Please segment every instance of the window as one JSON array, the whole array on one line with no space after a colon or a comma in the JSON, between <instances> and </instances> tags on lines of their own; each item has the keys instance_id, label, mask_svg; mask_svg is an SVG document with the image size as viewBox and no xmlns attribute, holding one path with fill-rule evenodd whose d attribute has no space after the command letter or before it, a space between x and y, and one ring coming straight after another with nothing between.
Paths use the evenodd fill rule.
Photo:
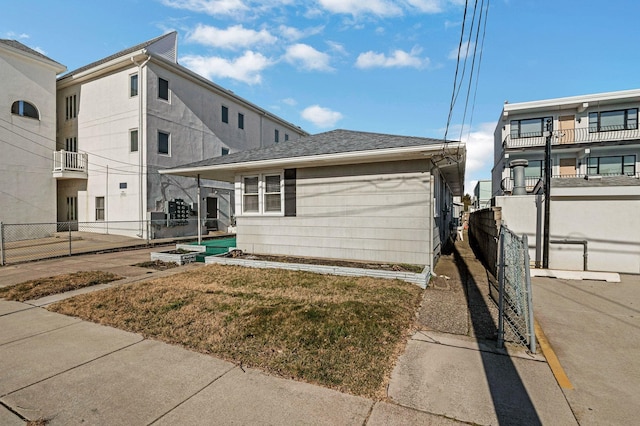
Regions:
<instances>
[{"instance_id":1,"label":"window","mask_svg":"<svg viewBox=\"0 0 640 426\"><path fill-rule=\"evenodd\" d=\"M281 212L281 175L269 175L264 178L265 182L264 203L264 208L265 212Z\"/></svg>"},{"instance_id":2,"label":"window","mask_svg":"<svg viewBox=\"0 0 640 426\"><path fill-rule=\"evenodd\" d=\"M587 175L635 175L635 169L636 155L625 155L623 156L589 157L587 165Z\"/></svg>"},{"instance_id":3,"label":"window","mask_svg":"<svg viewBox=\"0 0 640 426\"><path fill-rule=\"evenodd\" d=\"M594 112L589 113L589 133L622 130L633 130L638 128L638 108L631 108L633 109L618 110L614 111Z\"/></svg>"},{"instance_id":4,"label":"window","mask_svg":"<svg viewBox=\"0 0 640 426\"><path fill-rule=\"evenodd\" d=\"M252 176L250 177L244 177L243 182L243 212L250 212L255 213L259 212L259 178L256 176Z\"/></svg>"},{"instance_id":5,"label":"window","mask_svg":"<svg viewBox=\"0 0 640 426\"><path fill-rule=\"evenodd\" d=\"M286 132L284 136L284 141L288 141L289 140L289 136Z\"/></svg>"},{"instance_id":6,"label":"window","mask_svg":"<svg viewBox=\"0 0 640 426\"><path fill-rule=\"evenodd\" d=\"M244 114L240 113L238 113L238 128L240 129L244 129Z\"/></svg>"},{"instance_id":7,"label":"window","mask_svg":"<svg viewBox=\"0 0 640 426\"><path fill-rule=\"evenodd\" d=\"M274 140L277 144L279 141L279 131L280 130L276 129L274 135Z\"/></svg>"},{"instance_id":8,"label":"window","mask_svg":"<svg viewBox=\"0 0 640 426\"><path fill-rule=\"evenodd\" d=\"M138 131L137 129L133 129L131 130L130 131L130 152L137 152L138 150Z\"/></svg>"},{"instance_id":9,"label":"window","mask_svg":"<svg viewBox=\"0 0 640 426\"><path fill-rule=\"evenodd\" d=\"M67 207L66 218L67 221L76 221L77 219L77 197L66 197L66 203Z\"/></svg>"},{"instance_id":10,"label":"window","mask_svg":"<svg viewBox=\"0 0 640 426\"><path fill-rule=\"evenodd\" d=\"M221 155L224 156L229 154L229 149L224 147L222 147L221 151Z\"/></svg>"},{"instance_id":11,"label":"window","mask_svg":"<svg viewBox=\"0 0 640 426\"><path fill-rule=\"evenodd\" d=\"M77 137L70 137L65 139L65 151L72 152L78 152L77 141Z\"/></svg>"},{"instance_id":12,"label":"window","mask_svg":"<svg viewBox=\"0 0 640 426\"><path fill-rule=\"evenodd\" d=\"M138 74L132 74L134 75L130 75L130 97L134 97L138 95Z\"/></svg>"},{"instance_id":13,"label":"window","mask_svg":"<svg viewBox=\"0 0 640 426\"><path fill-rule=\"evenodd\" d=\"M159 77L158 82L158 98L168 101L169 99L169 84L168 80Z\"/></svg>"},{"instance_id":14,"label":"window","mask_svg":"<svg viewBox=\"0 0 640 426\"><path fill-rule=\"evenodd\" d=\"M104 221L105 219L105 197L96 197L95 200L95 220L98 221Z\"/></svg>"},{"instance_id":15,"label":"window","mask_svg":"<svg viewBox=\"0 0 640 426\"><path fill-rule=\"evenodd\" d=\"M161 154L166 155L170 155L170 135L171 134L160 131L158 131L158 153Z\"/></svg>"},{"instance_id":16,"label":"window","mask_svg":"<svg viewBox=\"0 0 640 426\"><path fill-rule=\"evenodd\" d=\"M542 178L544 174L544 160L528 160L528 166L524 170L525 174L525 178ZM514 169L511 167L510 174L511 179L515 178L514 177Z\"/></svg>"},{"instance_id":17,"label":"window","mask_svg":"<svg viewBox=\"0 0 640 426\"><path fill-rule=\"evenodd\" d=\"M223 105L221 108L221 119L223 123L227 123L229 122L228 111L228 107L227 107Z\"/></svg>"},{"instance_id":18,"label":"window","mask_svg":"<svg viewBox=\"0 0 640 426\"><path fill-rule=\"evenodd\" d=\"M65 108L66 114L65 116L66 120L69 120L77 117L77 95L76 94L65 97Z\"/></svg>"},{"instance_id":19,"label":"window","mask_svg":"<svg viewBox=\"0 0 640 426\"><path fill-rule=\"evenodd\" d=\"M11 109L11 113L17 115L30 118L39 119L39 115L38 111L36 107L30 103L22 100L18 100L20 101L15 101L12 105Z\"/></svg>"},{"instance_id":20,"label":"window","mask_svg":"<svg viewBox=\"0 0 640 426\"><path fill-rule=\"evenodd\" d=\"M242 209L243 213L264 214L278 214L283 212L283 173L271 173L254 176L245 176L242 180Z\"/></svg>"},{"instance_id":21,"label":"window","mask_svg":"<svg viewBox=\"0 0 640 426\"><path fill-rule=\"evenodd\" d=\"M119 189L124 190L122 189L127 189L127 183L125 182L120 182L119 185Z\"/></svg>"},{"instance_id":22,"label":"window","mask_svg":"<svg viewBox=\"0 0 640 426\"><path fill-rule=\"evenodd\" d=\"M541 137L546 129L547 122L549 122L551 126L549 130L552 130L553 122L552 117L542 117L544 118L539 118L519 120L512 120L510 123L510 137L513 139L518 138L537 137Z\"/></svg>"}]
</instances>

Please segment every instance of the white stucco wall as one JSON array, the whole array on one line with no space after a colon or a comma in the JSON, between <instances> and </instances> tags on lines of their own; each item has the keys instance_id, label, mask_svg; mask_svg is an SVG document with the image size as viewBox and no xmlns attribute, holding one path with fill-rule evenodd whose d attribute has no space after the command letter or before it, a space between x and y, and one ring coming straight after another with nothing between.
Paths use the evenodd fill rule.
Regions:
<instances>
[{"instance_id":1,"label":"white stucco wall","mask_svg":"<svg viewBox=\"0 0 640 426\"><path fill-rule=\"evenodd\" d=\"M65 82L58 92L58 148L63 148L65 139L77 135L79 152L88 152L89 170L85 187L78 192L78 221L83 222L95 222L95 197L106 197L106 220L111 221L135 221L148 218L148 212L163 212L166 201L180 198L189 204L197 202L197 181L192 178L159 175L158 170L182 165L221 155L223 147L232 153L273 143L273 128L279 128L282 141L286 132L291 139L297 139L301 132L257 111L229 95L215 91L202 82L167 64L160 65L152 60L142 69L138 96L129 97L129 79L131 74L140 73L139 67L133 64L108 73L100 74L70 86ZM225 183L202 180L201 186L219 189L219 207L222 219L229 221L233 186ZM65 120L65 97L76 93L79 107L77 119ZM168 155L158 153L158 130L170 134L170 151ZM169 81L169 101L158 99L158 77ZM131 152L129 131L137 128L142 139L139 145L140 152ZM122 225L125 235L135 235L142 230L135 226ZM229 123L223 123L221 119L222 104L229 108ZM244 113L244 129L238 129L238 112ZM59 203L63 203L70 187L65 185L65 192L59 194ZM195 223L187 232L193 236L196 232ZM270 131L272 136L268 140L266 135Z\"/></svg>"},{"instance_id":2,"label":"white stucco wall","mask_svg":"<svg viewBox=\"0 0 640 426\"><path fill-rule=\"evenodd\" d=\"M640 186L629 187L587 188L580 190L573 188L558 189L552 192L550 215L550 240L587 240L588 254L588 269L594 271L607 271L625 273L640 273L640 215L636 214L640 209ZM529 238L531 260L535 260L535 232L536 226L535 199L532 195L518 197L497 197L496 205L501 206L503 219L511 230L519 234L526 233ZM553 269L583 270L583 249L582 245L550 244L549 267Z\"/></svg>"},{"instance_id":3,"label":"white stucco wall","mask_svg":"<svg viewBox=\"0 0 640 426\"><path fill-rule=\"evenodd\" d=\"M0 180L2 187L0 194L0 221L7 223L32 223L55 222L56 217L55 182L53 175L53 155L56 131L55 124L55 84L56 72L52 66L48 66L25 55L0 49L0 118L4 124L0 128L0 138L2 150L0 157ZM19 100L24 100L35 106L39 110L40 120L11 114L12 103Z\"/></svg>"},{"instance_id":4,"label":"white stucco wall","mask_svg":"<svg viewBox=\"0 0 640 426\"><path fill-rule=\"evenodd\" d=\"M241 216L237 218L238 229L237 244L240 249L252 253L349 259L382 262L398 262L425 265L430 265L429 241L432 237L430 224L431 208L430 176L427 161L412 161L408 162L382 163L298 169L296 183L297 217Z\"/></svg>"}]
</instances>

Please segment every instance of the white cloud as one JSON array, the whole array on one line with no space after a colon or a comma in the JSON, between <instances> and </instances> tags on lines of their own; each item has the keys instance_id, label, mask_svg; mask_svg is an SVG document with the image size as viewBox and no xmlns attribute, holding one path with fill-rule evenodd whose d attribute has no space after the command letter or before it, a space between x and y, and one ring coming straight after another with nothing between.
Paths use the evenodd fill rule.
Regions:
<instances>
[{"instance_id":1,"label":"white cloud","mask_svg":"<svg viewBox=\"0 0 640 426\"><path fill-rule=\"evenodd\" d=\"M463 133L462 139L466 144L467 153L465 177L465 193L472 193L476 180L484 180L491 179L491 170L493 166L494 156L494 133L496 122L481 123L477 128L469 133Z\"/></svg>"},{"instance_id":2,"label":"white cloud","mask_svg":"<svg viewBox=\"0 0 640 426\"><path fill-rule=\"evenodd\" d=\"M465 59L470 53L472 56L475 45L475 43L463 42L461 46L460 47L460 59ZM458 48L454 48L456 49L451 50L448 56L448 59L456 60L458 57Z\"/></svg>"},{"instance_id":3,"label":"white cloud","mask_svg":"<svg viewBox=\"0 0 640 426\"><path fill-rule=\"evenodd\" d=\"M382 17L399 16L403 14L402 8L392 1L386 0L369 0L365 1L361 0L318 0L319 4L325 9L333 13L338 13L355 15L370 14Z\"/></svg>"},{"instance_id":4,"label":"white cloud","mask_svg":"<svg viewBox=\"0 0 640 426\"><path fill-rule=\"evenodd\" d=\"M328 54L321 52L310 46L305 44L298 43L288 47L284 56L284 59L288 62L301 68L306 70L331 71L334 69L329 65L330 59Z\"/></svg>"},{"instance_id":5,"label":"white cloud","mask_svg":"<svg viewBox=\"0 0 640 426\"><path fill-rule=\"evenodd\" d=\"M295 41L314 35L321 33L324 29L324 26L319 26L307 28L302 30L297 28L284 25L279 25L279 31L282 37L290 41Z\"/></svg>"},{"instance_id":6,"label":"white cloud","mask_svg":"<svg viewBox=\"0 0 640 426\"><path fill-rule=\"evenodd\" d=\"M396 68L411 67L420 69L429 65L430 61L427 57L423 58L419 57L421 49L417 48L413 48L409 53L402 50L396 50L389 56L382 53L378 53L371 51L366 52L359 55L355 64L357 68L365 69L370 68Z\"/></svg>"},{"instance_id":7,"label":"white cloud","mask_svg":"<svg viewBox=\"0 0 640 426\"><path fill-rule=\"evenodd\" d=\"M441 0L407 0L407 3L411 6L417 9L423 13L439 13L443 11L443 6Z\"/></svg>"},{"instance_id":8,"label":"white cloud","mask_svg":"<svg viewBox=\"0 0 640 426\"><path fill-rule=\"evenodd\" d=\"M29 39L30 37L29 35L25 33L21 33L19 34L12 31L8 31L10 32L4 33L6 34L4 38L9 39Z\"/></svg>"},{"instance_id":9,"label":"white cloud","mask_svg":"<svg viewBox=\"0 0 640 426\"><path fill-rule=\"evenodd\" d=\"M297 101L295 99L291 98L286 98L282 100L283 103L290 106L294 106L297 105Z\"/></svg>"},{"instance_id":10,"label":"white cloud","mask_svg":"<svg viewBox=\"0 0 640 426\"><path fill-rule=\"evenodd\" d=\"M215 78L231 78L249 84L258 84L262 82L261 72L265 69L273 64L271 60L263 55L252 51L247 51L243 55L232 60L219 57L207 57L196 55L188 55L181 58L181 62L188 68L205 77L212 80Z\"/></svg>"},{"instance_id":11,"label":"white cloud","mask_svg":"<svg viewBox=\"0 0 640 426\"><path fill-rule=\"evenodd\" d=\"M313 105L306 108L302 111L301 116L306 120L312 123L316 126L321 128L325 128L334 127L336 123L342 119L343 115L340 113L318 105Z\"/></svg>"},{"instance_id":12,"label":"white cloud","mask_svg":"<svg viewBox=\"0 0 640 426\"><path fill-rule=\"evenodd\" d=\"M199 24L187 37L189 41L212 47L230 49L232 50L251 47L257 45L274 44L277 40L277 38L264 29L257 31L245 28L241 25L237 25L231 26L226 29L221 29L216 27Z\"/></svg>"},{"instance_id":13,"label":"white cloud","mask_svg":"<svg viewBox=\"0 0 640 426\"><path fill-rule=\"evenodd\" d=\"M248 11L249 7L245 4L243 0L160 0L164 5L178 9L183 9L195 12L208 14L214 16L222 15L227 16L236 15Z\"/></svg>"}]
</instances>

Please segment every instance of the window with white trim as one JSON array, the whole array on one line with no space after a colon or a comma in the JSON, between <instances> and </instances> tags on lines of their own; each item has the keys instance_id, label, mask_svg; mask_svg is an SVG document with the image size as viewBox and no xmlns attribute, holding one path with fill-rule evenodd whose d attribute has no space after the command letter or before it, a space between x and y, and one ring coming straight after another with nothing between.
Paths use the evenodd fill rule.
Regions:
<instances>
[{"instance_id":1,"label":"window with white trim","mask_svg":"<svg viewBox=\"0 0 640 426\"><path fill-rule=\"evenodd\" d=\"M513 139L518 138L539 137L543 136L543 132L546 130L547 123L549 123L551 128L547 130L552 130L553 122L552 117L543 117L539 118L516 120L512 120L510 123L510 137Z\"/></svg>"},{"instance_id":2,"label":"window with white trim","mask_svg":"<svg viewBox=\"0 0 640 426\"><path fill-rule=\"evenodd\" d=\"M39 119L39 113L36 107L32 104L28 102L23 100L18 100L20 101L15 101L12 105L11 109L11 113L17 115L24 117L34 118L35 119Z\"/></svg>"},{"instance_id":3,"label":"window with white trim","mask_svg":"<svg viewBox=\"0 0 640 426\"><path fill-rule=\"evenodd\" d=\"M254 214L277 215L283 213L283 185L284 181L282 171L275 173L268 173L250 176L244 176L242 179L242 212L248 214Z\"/></svg>"},{"instance_id":4,"label":"window with white trim","mask_svg":"<svg viewBox=\"0 0 640 426\"><path fill-rule=\"evenodd\" d=\"M134 97L138 95L138 74L133 74L131 75L130 76L130 92L129 97Z\"/></svg>"},{"instance_id":5,"label":"window with white trim","mask_svg":"<svg viewBox=\"0 0 640 426\"><path fill-rule=\"evenodd\" d=\"M169 101L169 81L165 79L159 77L158 80L158 98L164 100Z\"/></svg>"}]
</instances>

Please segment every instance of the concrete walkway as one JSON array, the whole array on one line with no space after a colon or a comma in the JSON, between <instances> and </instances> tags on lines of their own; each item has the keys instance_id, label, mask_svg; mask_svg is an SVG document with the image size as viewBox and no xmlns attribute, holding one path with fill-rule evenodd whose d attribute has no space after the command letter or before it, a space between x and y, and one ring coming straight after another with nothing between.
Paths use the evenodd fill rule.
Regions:
<instances>
[{"instance_id":1,"label":"concrete walkway","mask_svg":"<svg viewBox=\"0 0 640 426\"><path fill-rule=\"evenodd\" d=\"M455 251L441 259L436 270L439 276L425 292L419 319L420 328L409 341L393 372L386 401L375 401L304 383L283 379L174 346L143 338L139 335L53 313L39 307L63 296L26 303L0 301L0 424L24 424L24 419L49 419L51 424L330 424L385 425L516 424L577 424L568 401L578 404L584 401L563 394L543 357L512 348L507 351L495 349L495 312L487 297L487 275L466 242L457 242ZM175 273L202 266L194 264L162 272L129 266L149 259L149 249L124 252L77 256L0 268L0 285L79 270L98 269L119 273L129 282ZM553 344L567 337L558 333L556 327L567 327L546 314L539 320ZM574 357L573 348L558 352L562 363ZM554 311L561 311L562 299L555 297ZM635 360L627 360L632 370L636 368ZM584 386L589 387L591 378L584 377ZM579 358L575 368L580 371L583 367ZM615 403L608 400L609 409L615 410ZM625 330L638 332L637 326Z\"/></svg>"}]
</instances>

